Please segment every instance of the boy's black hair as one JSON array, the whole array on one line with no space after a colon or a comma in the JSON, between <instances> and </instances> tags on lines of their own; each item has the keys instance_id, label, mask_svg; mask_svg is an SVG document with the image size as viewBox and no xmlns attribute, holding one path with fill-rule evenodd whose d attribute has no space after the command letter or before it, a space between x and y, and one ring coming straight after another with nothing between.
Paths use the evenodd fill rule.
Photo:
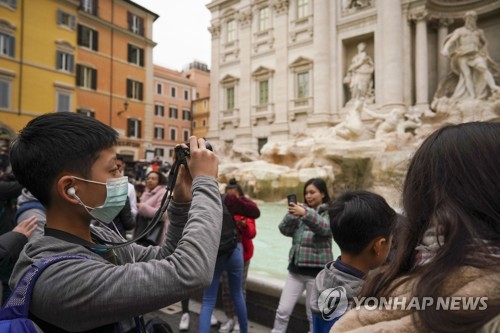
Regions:
<instances>
[{"instance_id":1,"label":"boy's black hair","mask_svg":"<svg viewBox=\"0 0 500 333\"><path fill-rule=\"evenodd\" d=\"M389 237L393 229L397 216L396 212L391 208L383 197L377 194L367 191L357 190L355 191L347 191L341 194L329 207L330 227L335 241L341 250L353 255L360 254L372 240L378 237Z\"/></svg>"},{"instance_id":2,"label":"boy's black hair","mask_svg":"<svg viewBox=\"0 0 500 333\"><path fill-rule=\"evenodd\" d=\"M115 130L95 119L80 114L68 112L59 112L42 115L30 121L13 142L10 153L12 169L18 181L32 193L44 206L49 207L51 203L51 193L55 181L62 173L67 172L83 178L89 178L92 166L98 158L101 151L116 145L118 134Z\"/></svg>"}]
</instances>

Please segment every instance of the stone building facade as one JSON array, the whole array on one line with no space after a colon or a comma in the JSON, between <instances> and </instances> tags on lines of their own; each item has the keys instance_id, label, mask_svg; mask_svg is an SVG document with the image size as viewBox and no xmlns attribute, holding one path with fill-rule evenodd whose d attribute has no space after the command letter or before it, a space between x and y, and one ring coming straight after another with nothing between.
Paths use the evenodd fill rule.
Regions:
<instances>
[{"instance_id":1,"label":"stone building facade","mask_svg":"<svg viewBox=\"0 0 500 333\"><path fill-rule=\"evenodd\" d=\"M366 101L369 109L383 114L396 107L411 110L428 111L439 82L449 73L449 60L440 54L445 37L464 23L463 15L472 9L478 13L478 27L483 30L488 41L489 52L494 61L500 62L500 40L496 37L500 31L500 1L462 0L219 0L215 0L206 5L212 14L211 26L212 48L210 120L208 138L220 147L245 149L249 151L259 151L266 143L284 141L313 133L318 129L333 126L344 118L349 106L350 92L346 80L347 71L360 43L364 43L367 55L373 60L373 72Z\"/></svg>"}]
</instances>

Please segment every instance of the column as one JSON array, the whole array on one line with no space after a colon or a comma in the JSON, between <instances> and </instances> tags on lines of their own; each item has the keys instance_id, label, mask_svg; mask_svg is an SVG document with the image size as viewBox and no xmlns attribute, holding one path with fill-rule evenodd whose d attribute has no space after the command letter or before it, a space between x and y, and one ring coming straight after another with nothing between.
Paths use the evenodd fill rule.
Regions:
<instances>
[{"instance_id":1,"label":"column","mask_svg":"<svg viewBox=\"0 0 500 333\"><path fill-rule=\"evenodd\" d=\"M316 0L314 3L314 58L313 70L314 86L313 94L314 98L313 109L313 115L307 122L313 126L324 126L329 118L330 105L329 104L329 96L333 91L332 86L329 80L330 76L330 50L331 46L329 36L330 27L329 20L330 9L329 11L330 0Z\"/></svg>"},{"instance_id":2,"label":"column","mask_svg":"<svg viewBox=\"0 0 500 333\"><path fill-rule=\"evenodd\" d=\"M453 23L453 19L444 17L439 19L438 26L438 33L437 40L438 46L437 51L438 49L438 56L437 54L438 59L437 63L438 73L438 77L439 83L445 78L449 71L449 59L441 54L442 46L443 48L445 38L448 34L448 29L449 25Z\"/></svg>"},{"instance_id":3,"label":"column","mask_svg":"<svg viewBox=\"0 0 500 333\"><path fill-rule=\"evenodd\" d=\"M427 11L423 11L418 13L413 14L412 17L416 24L416 35L415 58L415 76L416 80L415 84L416 88L416 105L428 108L429 98L429 90L428 59L427 25Z\"/></svg>"},{"instance_id":4,"label":"column","mask_svg":"<svg viewBox=\"0 0 500 333\"><path fill-rule=\"evenodd\" d=\"M219 120L220 98L219 100L220 93L219 89L220 85L219 68L220 61L219 57L220 51L220 42L221 26L219 22L215 20L209 29L212 35L211 59L210 82L210 105L209 128L206 138L214 144L217 144L220 138L219 123L218 125Z\"/></svg>"},{"instance_id":5,"label":"column","mask_svg":"<svg viewBox=\"0 0 500 333\"><path fill-rule=\"evenodd\" d=\"M381 104L384 109L391 109L396 106L403 106L403 44L402 5L400 0L385 0L379 2L379 23L381 26L381 30L383 41L383 45L377 47L382 47L382 55L383 69L382 73L375 73L375 75L382 75L383 81L383 99Z\"/></svg>"}]
</instances>

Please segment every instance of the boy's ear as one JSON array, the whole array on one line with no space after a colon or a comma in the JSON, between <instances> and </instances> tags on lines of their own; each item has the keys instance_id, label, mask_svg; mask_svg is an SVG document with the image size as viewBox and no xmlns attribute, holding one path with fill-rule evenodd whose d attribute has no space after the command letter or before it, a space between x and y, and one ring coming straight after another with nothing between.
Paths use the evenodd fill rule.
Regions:
<instances>
[{"instance_id":1,"label":"boy's ear","mask_svg":"<svg viewBox=\"0 0 500 333\"><path fill-rule=\"evenodd\" d=\"M386 247L387 240L385 237L379 236L380 237L376 237L373 241L373 244L372 249L373 253L377 256L381 253L384 247L385 245Z\"/></svg>"},{"instance_id":2,"label":"boy's ear","mask_svg":"<svg viewBox=\"0 0 500 333\"><path fill-rule=\"evenodd\" d=\"M63 176L57 181L56 185L56 189L58 196L65 200L69 201L75 204L77 204L80 202L76 199L76 195L75 195L77 187L76 187L74 179L70 176ZM69 190L72 188L74 190Z\"/></svg>"}]
</instances>

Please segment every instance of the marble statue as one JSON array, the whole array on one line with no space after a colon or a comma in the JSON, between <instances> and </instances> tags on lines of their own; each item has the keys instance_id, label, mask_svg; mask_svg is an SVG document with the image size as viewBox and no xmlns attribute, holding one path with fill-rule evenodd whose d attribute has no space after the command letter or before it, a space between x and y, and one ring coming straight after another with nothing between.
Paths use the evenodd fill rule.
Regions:
<instances>
[{"instance_id":1,"label":"marble statue","mask_svg":"<svg viewBox=\"0 0 500 333\"><path fill-rule=\"evenodd\" d=\"M351 93L351 100L357 100L361 98L368 99L372 93L374 65L372 59L366 52L366 44L362 42L357 45L358 53L353 58L351 64L348 69L346 77L344 79L344 83L349 86Z\"/></svg>"},{"instance_id":2,"label":"marble statue","mask_svg":"<svg viewBox=\"0 0 500 333\"><path fill-rule=\"evenodd\" d=\"M493 74L497 74L498 69L497 66L489 56L487 49L487 41L483 31L476 26L477 15L474 11L470 11L465 14L465 23L464 27L458 28L446 37L441 53L445 56L450 58L450 63L452 71L458 78L453 94L451 98L456 100L473 99L486 99L492 92L499 91L500 87L496 85Z\"/></svg>"}]
</instances>

